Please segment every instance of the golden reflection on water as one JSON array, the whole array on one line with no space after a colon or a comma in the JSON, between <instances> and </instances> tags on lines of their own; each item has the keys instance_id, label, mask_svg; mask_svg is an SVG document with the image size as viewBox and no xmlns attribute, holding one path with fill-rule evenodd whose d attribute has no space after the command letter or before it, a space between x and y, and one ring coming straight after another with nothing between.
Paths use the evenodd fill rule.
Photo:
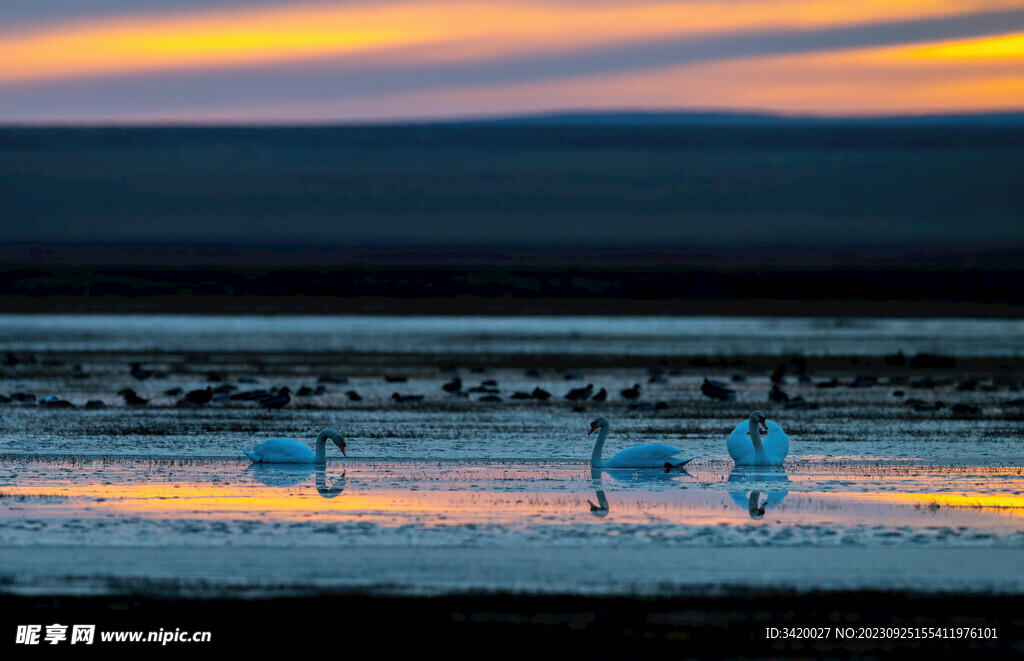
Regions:
<instances>
[{"instance_id":1,"label":"golden reflection on water","mask_svg":"<svg viewBox=\"0 0 1024 661\"><path fill-rule=\"evenodd\" d=\"M237 472L172 470L148 471L135 467L105 466L95 472L81 471L20 480L18 485L0 486L0 519L57 517L62 518L131 517L154 519L322 521L327 522L363 521L381 526L417 525L423 528L476 525L500 525L511 529L549 525L604 525L610 523L695 525L821 525L960 526L1020 529L1024 513L1024 495L940 491L950 486L940 472L916 476L914 484L937 487L923 492L809 490L789 492L794 486L813 487L798 475L781 471L753 472L735 471L713 477L650 475L646 482L631 473L615 475L578 470L459 467L456 472L439 468L398 471L376 467L326 471L305 467ZM829 482L857 475L829 475Z\"/></svg>"}]
</instances>

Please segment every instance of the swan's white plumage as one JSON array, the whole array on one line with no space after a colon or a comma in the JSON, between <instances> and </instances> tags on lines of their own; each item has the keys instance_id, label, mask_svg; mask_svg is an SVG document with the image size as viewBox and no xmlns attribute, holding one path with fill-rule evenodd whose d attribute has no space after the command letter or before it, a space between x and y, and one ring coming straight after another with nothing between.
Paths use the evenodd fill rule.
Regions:
<instances>
[{"instance_id":1,"label":"swan's white plumage","mask_svg":"<svg viewBox=\"0 0 1024 661\"><path fill-rule=\"evenodd\" d=\"M789 445L788 437L778 424L769 420L765 422L768 430L767 435L761 438L762 446L760 450L756 449L749 435L752 424L750 420L743 420L732 432L727 441L727 449L736 465L781 466L788 453Z\"/></svg>"},{"instance_id":2,"label":"swan's white plumage","mask_svg":"<svg viewBox=\"0 0 1024 661\"><path fill-rule=\"evenodd\" d=\"M244 454L254 462L263 463L320 463L325 461L325 447L327 439L331 439L344 453L345 442L340 433L335 430L329 428L322 431L316 440L316 452L301 442L288 438L274 438L261 443L251 450L242 450Z\"/></svg>"},{"instance_id":3,"label":"swan's white plumage","mask_svg":"<svg viewBox=\"0 0 1024 661\"><path fill-rule=\"evenodd\" d=\"M312 463L315 459L315 452L307 446L293 439L285 438L273 438L258 445L252 450L242 450L254 462L287 463Z\"/></svg>"},{"instance_id":4,"label":"swan's white plumage","mask_svg":"<svg viewBox=\"0 0 1024 661\"><path fill-rule=\"evenodd\" d=\"M679 456L682 452L674 447L662 444L645 444L624 449L606 461L602 462L602 467L609 468L663 468L666 462L676 465L690 461L690 459L682 460Z\"/></svg>"},{"instance_id":5,"label":"swan's white plumage","mask_svg":"<svg viewBox=\"0 0 1024 661\"><path fill-rule=\"evenodd\" d=\"M599 418L591 422L591 433L600 428L600 433L593 449L591 465L595 468L666 468L666 464L672 464L671 468L679 468L694 458L684 459L679 458L681 451L674 447L662 444L647 444L624 449L605 462L601 460L601 454L609 429L609 422L603 418Z\"/></svg>"}]
</instances>

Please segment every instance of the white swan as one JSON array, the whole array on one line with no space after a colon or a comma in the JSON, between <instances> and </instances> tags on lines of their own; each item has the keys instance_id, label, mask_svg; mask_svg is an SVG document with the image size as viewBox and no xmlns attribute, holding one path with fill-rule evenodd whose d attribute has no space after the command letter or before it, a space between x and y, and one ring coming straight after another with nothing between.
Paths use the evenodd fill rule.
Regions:
<instances>
[{"instance_id":1,"label":"white swan","mask_svg":"<svg viewBox=\"0 0 1024 661\"><path fill-rule=\"evenodd\" d=\"M262 463L326 463L326 440L331 439L345 456L346 441L339 432L331 428L326 428L318 435L314 451L304 444L290 438L276 438L265 441L251 450L242 450L253 462Z\"/></svg>"},{"instance_id":2,"label":"white swan","mask_svg":"<svg viewBox=\"0 0 1024 661\"><path fill-rule=\"evenodd\" d=\"M727 441L727 449L736 465L781 466L788 452L790 441L779 425L772 421L767 421L764 412L754 411L748 420L741 422L732 432ZM762 433L767 435L762 439Z\"/></svg>"},{"instance_id":3,"label":"white swan","mask_svg":"<svg viewBox=\"0 0 1024 661\"><path fill-rule=\"evenodd\" d=\"M607 461L602 462L601 457L602 451L609 429L609 422L603 418L593 420L588 435L592 434L595 430L600 429L600 433L593 450L591 464L595 468L663 468L668 470L681 467L693 459L679 459L681 451L674 447L661 444L647 444L628 448L619 452Z\"/></svg>"}]
</instances>

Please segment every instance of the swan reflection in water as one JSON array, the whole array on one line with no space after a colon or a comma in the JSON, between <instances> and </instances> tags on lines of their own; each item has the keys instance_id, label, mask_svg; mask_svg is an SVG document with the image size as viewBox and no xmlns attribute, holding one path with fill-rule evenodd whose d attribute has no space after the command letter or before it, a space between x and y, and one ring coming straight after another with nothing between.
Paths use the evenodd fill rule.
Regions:
<instances>
[{"instance_id":1,"label":"swan reflection in water","mask_svg":"<svg viewBox=\"0 0 1024 661\"><path fill-rule=\"evenodd\" d=\"M596 467L591 470L592 486L594 488L597 500L597 505L588 499L587 501L592 515L599 518L606 517L610 512L610 506L603 489L602 476L602 471Z\"/></svg>"},{"instance_id":2,"label":"swan reflection in water","mask_svg":"<svg viewBox=\"0 0 1024 661\"><path fill-rule=\"evenodd\" d=\"M340 477L328 486L325 466L321 465L317 466L306 464L253 464L244 469L250 474L254 481L274 487L297 486L307 481L311 474L315 474L316 491L325 499L334 498L344 491L346 484L346 472L342 472Z\"/></svg>"},{"instance_id":3,"label":"swan reflection in water","mask_svg":"<svg viewBox=\"0 0 1024 661\"><path fill-rule=\"evenodd\" d=\"M678 482L679 476L696 479L683 468L675 467L669 469L661 470L622 468L615 469L603 468L591 468L592 487L595 491L597 499L597 504L587 500L591 512L594 516L603 518L609 514L609 503L603 489L603 475L608 474L616 482L624 484L642 484L648 487Z\"/></svg>"},{"instance_id":4,"label":"swan reflection in water","mask_svg":"<svg viewBox=\"0 0 1024 661\"><path fill-rule=\"evenodd\" d=\"M746 510L751 518L757 520L762 519L767 511L778 506L788 494L788 490L764 491L763 483L771 483L770 488L777 488L789 483L789 479L784 469L772 467L750 466L738 466L733 468L728 478L728 483L733 486L744 487L749 485L759 487L751 490L730 490L730 496L737 505Z\"/></svg>"},{"instance_id":5,"label":"swan reflection in water","mask_svg":"<svg viewBox=\"0 0 1024 661\"><path fill-rule=\"evenodd\" d=\"M592 469L592 475L604 473L611 477L616 483L644 485L651 487L656 487L660 485L667 485L678 483L680 478L697 479L682 467L673 467L664 469L626 468L614 468Z\"/></svg>"}]
</instances>

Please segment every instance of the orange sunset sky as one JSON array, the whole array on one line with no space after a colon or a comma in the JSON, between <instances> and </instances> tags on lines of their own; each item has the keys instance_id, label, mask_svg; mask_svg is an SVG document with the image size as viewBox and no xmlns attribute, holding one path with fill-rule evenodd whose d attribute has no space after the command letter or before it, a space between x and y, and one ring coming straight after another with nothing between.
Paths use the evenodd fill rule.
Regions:
<instances>
[{"instance_id":1,"label":"orange sunset sky","mask_svg":"<svg viewBox=\"0 0 1024 661\"><path fill-rule=\"evenodd\" d=\"M1024 109L1024 0L689 0L678 2L604 0L478 1L423 0L320 2L265 0L94 0L44 0L38 3L5 3L0 12L0 123L146 122L332 122L425 119L571 111L725 111L837 116L1018 112Z\"/></svg>"}]
</instances>

